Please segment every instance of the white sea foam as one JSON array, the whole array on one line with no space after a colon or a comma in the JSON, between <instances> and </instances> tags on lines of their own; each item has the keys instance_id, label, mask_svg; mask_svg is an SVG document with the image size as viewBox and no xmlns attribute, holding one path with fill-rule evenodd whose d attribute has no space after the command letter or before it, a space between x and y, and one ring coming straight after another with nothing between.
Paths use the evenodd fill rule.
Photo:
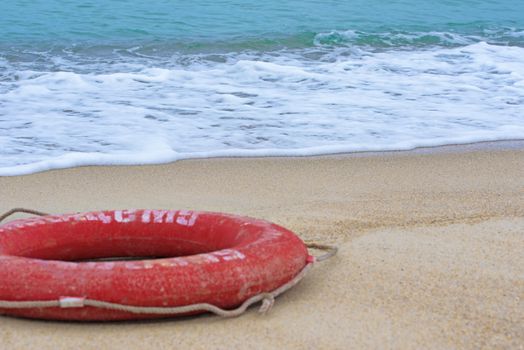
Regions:
<instances>
[{"instance_id":1,"label":"white sea foam","mask_svg":"<svg viewBox=\"0 0 524 350\"><path fill-rule=\"evenodd\" d=\"M6 62L0 61L0 175L26 174L50 169L99 164L146 164L167 162L180 159L222 156L295 156L360 151L397 150L456 143L524 138L524 48L499 46L481 42L462 47L370 52L350 47L338 47L326 52L315 49L258 56L246 54L229 55L224 62L195 60L189 63L156 67L138 64L107 66L98 73L76 69L53 71L12 70Z\"/></svg>"}]
</instances>

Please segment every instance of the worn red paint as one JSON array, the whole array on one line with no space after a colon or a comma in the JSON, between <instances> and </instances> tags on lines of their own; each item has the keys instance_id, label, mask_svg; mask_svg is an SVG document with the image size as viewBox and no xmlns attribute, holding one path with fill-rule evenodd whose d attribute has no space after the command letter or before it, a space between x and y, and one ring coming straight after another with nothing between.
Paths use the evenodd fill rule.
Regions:
<instances>
[{"instance_id":1,"label":"worn red paint","mask_svg":"<svg viewBox=\"0 0 524 350\"><path fill-rule=\"evenodd\" d=\"M38 217L13 221L0 227L0 300L19 301L56 300L62 298L85 298L137 306L179 306L205 302L224 308L235 307L253 295L274 290L290 280L304 268L308 255L306 247L300 239L289 230L266 221L226 214L190 211L156 210L119 210L55 216ZM72 308L0 309L0 313L31 318L77 320L115 320L164 317L159 315L140 315L119 311L88 307ZM152 257L145 260L125 261L78 261L88 259L98 259L112 257Z\"/></svg>"}]
</instances>

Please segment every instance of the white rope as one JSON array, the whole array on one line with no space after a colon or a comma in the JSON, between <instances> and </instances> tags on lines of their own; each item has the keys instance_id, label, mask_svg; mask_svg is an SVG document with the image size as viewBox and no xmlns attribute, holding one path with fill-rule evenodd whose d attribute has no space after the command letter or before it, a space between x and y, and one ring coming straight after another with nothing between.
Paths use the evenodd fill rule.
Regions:
<instances>
[{"instance_id":1,"label":"white rope","mask_svg":"<svg viewBox=\"0 0 524 350\"><path fill-rule=\"evenodd\" d=\"M16 213L25 213L40 216L44 216L49 215L49 214L35 210L23 208L14 208L0 215L0 222L1 222L10 216Z\"/></svg>"},{"instance_id":2,"label":"white rope","mask_svg":"<svg viewBox=\"0 0 524 350\"><path fill-rule=\"evenodd\" d=\"M314 263L307 263L305 267L291 280L280 287L271 292L258 294L244 301L239 307L229 310L220 308L214 305L206 303L202 303L173 307L143 307L120 304L91 299L74 297L63 297L57 300L41 301L8 301L0 300L0 309L52 308L53 307L68 308L84 307L89 306L102 309L106 309L122 311L138 314L180 315L200 311L198 312L206 311L224 317L235 317L241 315L252 305L262 301L259 312L264 313L268 312L273 305L276 297L288 290L300 282L311 268Z\"/></svg>"}]
</instances>

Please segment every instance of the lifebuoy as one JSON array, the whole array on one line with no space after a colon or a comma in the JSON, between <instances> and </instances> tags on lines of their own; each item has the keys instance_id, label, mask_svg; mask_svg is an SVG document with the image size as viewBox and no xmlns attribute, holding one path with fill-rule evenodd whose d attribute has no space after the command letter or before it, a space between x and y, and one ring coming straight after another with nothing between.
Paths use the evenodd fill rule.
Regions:
<instances>
[{"instance_id":1,"label":"lifebuoy","mask_svg":"<svg viewBox=\"0 0 524 350\"><path fill-rule=\"evenodd\" d=\"M306 246L297 236L287 229L266 221L227 214L179 210L116 210L54 216L52 215L16 220L0 226L0 300L16 302L34 301L95 299L106 302L143 307L173 307L207 302L221 308L233 308L254 295L272 291L293 279L306 265L309 257ZM0 313L31 318L73 320L117 320L160 317L170 315L144 314L87 306L83 307L58 307L0 308ZM142 260L110 260L84 261L117 257L147 257Z\"/></svg>"}]
</instances>

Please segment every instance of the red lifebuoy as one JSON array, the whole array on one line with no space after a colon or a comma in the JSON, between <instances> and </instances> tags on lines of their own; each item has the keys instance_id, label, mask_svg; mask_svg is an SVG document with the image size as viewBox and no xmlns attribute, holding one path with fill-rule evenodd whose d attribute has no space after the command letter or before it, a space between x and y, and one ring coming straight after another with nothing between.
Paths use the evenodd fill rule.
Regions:
<instances>
[{"instance_id":1,"label":"red lifebuoy","mask_svg":"<svg viewBox=\"0 0 524 350\"><path fill-rule=\"evenodd\" d=\"M127 305L151 307L170 307L201 303L208 303L223 308L235 307L247 299L260 293L272 291L294 278L307 264L308 253L304 243L290 231L271 222L232 215L207 212L164 210L117 210L55 216L47 216L16 220L0 226L0 300L15 301L43 301L64 298L86 298ZM140 314L92 307L66 308L55 307L45 308L34 307L29 309L3 308L0 313L32 318L72 320L117 320L160 317L162 315ZM112 261L81 261L88 259L99 259L113 257L150 257L144 260Z\"/></svg>"}]
</instances>

